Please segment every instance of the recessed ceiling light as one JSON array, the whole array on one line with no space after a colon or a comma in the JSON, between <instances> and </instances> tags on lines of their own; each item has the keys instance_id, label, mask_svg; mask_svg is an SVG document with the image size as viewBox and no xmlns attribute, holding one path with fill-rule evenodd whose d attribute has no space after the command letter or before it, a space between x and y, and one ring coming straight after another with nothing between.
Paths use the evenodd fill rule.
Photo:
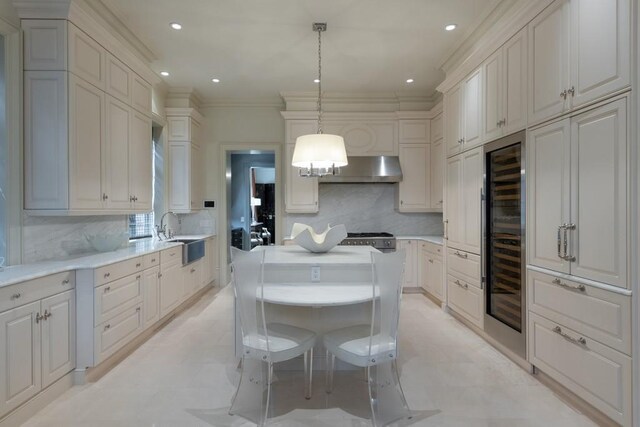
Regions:
<instances>
[{"instance_id":1,"label":"recessed ceiling light","mask_svg":"<svg viewBox=\"0 0 640 427\"><path fill-rule=\"evenodd\" d=\"M314 79L314 83L320 83L320 80L318 79Z\"/></svg>"},{"instance_id":2,"label":"recessed ceiling light","mask_svg":"<svg viewBox=\"0 0 640 427\"><path fill-rule=\"evenodd\" d=\"M169 25L175 30L180 30L182 29L182 25L181 24L176 22L173 22Z\"/></svg>"},{"instance_id":3,"label":"recessed ceiling light","mask_svg":"<svg viewBox=\"0 0 640 427\"><path fill-rule=\"evenodd\" d=\"M445 26L445 30L447 31L451 31L457 28L457 25L455 24L449 24Z\"/></svg>"},{"instance_id":4,"label":"recessed ceiling light","mask_svg":"<svg viewBox=\"0 0 640 427\"><path fill-rule=\"evenodd\" d=\"M406 83L413 83L414 81L414 79L410 78L406 80Z\"/></svg>"},{"instance_id":5,"label":"recessed ceiling light","mask_svg":"<svg viewBox=\"0 0 640 427\"><path fill-rule=\"evenodd\" d=\"M165 76L165 77L170 75L170 73L166 71L162 71L159 73L163 76Z\"/></svg>"},{"instance_id":6,"label":"recessed ceiling light","mask_svg":"<svg viewBox=\"0 0 640 427\"><path fill-rule=\"evenodd\" d=\"M217 78L213 78L212 81L212 82L217 83L221 82L219 81L221 80Z\"/></svg>"}]
</instances>

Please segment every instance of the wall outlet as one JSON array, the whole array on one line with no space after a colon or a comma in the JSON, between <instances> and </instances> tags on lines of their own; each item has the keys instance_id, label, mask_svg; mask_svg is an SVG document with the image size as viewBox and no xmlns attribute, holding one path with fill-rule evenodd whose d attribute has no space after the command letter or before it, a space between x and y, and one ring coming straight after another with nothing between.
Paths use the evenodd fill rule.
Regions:
<instances>
[{"instance_id":1,"label":"wall outlet","mask_svg":"<svg viewBox=\"0 0 640 427\"><path fill-rule=\"evenodd\" d=\"M311 269L311 281L314 282L319 282L320 280L320 266L312 266Z\"/></svg>"},{"instance_id":2,"label":"wall outlet","mask_svg":"<svg viewBox=\"0 0 640 427\"><path fill-rule=\"evenodd\" d=\"M245 217L243 216L241 217L240 218L240 222L243 223L245 222Z\"/></svg>"}]
</instances>

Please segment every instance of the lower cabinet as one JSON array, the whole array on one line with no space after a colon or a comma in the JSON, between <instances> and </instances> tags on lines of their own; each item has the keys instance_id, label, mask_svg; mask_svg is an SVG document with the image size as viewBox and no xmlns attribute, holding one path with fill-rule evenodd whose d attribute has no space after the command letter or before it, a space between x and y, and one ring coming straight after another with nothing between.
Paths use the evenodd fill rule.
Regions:
<instances>
[{"instance_id":1,"label":"lower cabinet","mask_svg":"<svg viewBox=\"0 0 640 427\"><path fill-rule=\"evenodd\" d=\"M182 267L183 281L183 286L181 298L181 302L186 300L201 288L202 280L202 265L203 267L202 259Z\"/></svg>"},{"instance_id":2,"label":"lower cabinet","mask_svg":"<svg viewBox=\"0 0 640 427\"><path fill-rule=\"evenodd\" d=\"M483 291L474 285L448 274L447 281L448 306L455 312L479 328L483 330L484 312L484 304Z\"/></svg>"},{"instance_id":3,"label":"lower cabinet","mask_svg":"<svg viewBox=\"0 0 640 427\"><path fill-rule=\"evenodd\" d=\"M0 417L14 409L75 368L75 337L75 293L73 289L8 310L0 314ZM23 296L19 288L12 297L17 300ZM69 285L69 281L63 284Z\"/></svg>"},{"instance_id":4,"label":"lower cabinet","mask_svg":"<svg viewBox=\"0 0 640 427\"><path fill-rule=\"evenodd\" d=\"M202 279L203 280L202 287L212 283L217 283L218 277L218 254L217 241L216 237L209 237L205 242L205 257L206 257L203 268Z\"/></svg>"},{"instance_id":5,"label":"lower cabinet","mask_svg":"<svg viewBox=\"0 0 640 427\"><path fill-rule=\"evenodd\" d=\"M180 257L175 256L169 259L174 249L169 249L161 253L160 281L159 285L160 293L160 317L163 317L177 307L181 301L183 286L183 277L182 266Z\"/></svg>"},{"instance_id":6,"label":"lower cabinet","mask_svg":"<svg viewBox=\"0 0 640 427\"><path fill-rule=\"evenodd\" d=\"M420 266L420 286L432 296L441 301L445 300L445 288L443 272L443 267L442 246L427 242L422 242L420 246L419 264Z\"/></svg>"},{"instance_id":7,"label":"lower cabinet","mask_svg":"<svg viewBox=\"0 0 640 427\"><path fill-rule=\"evenodd\" d=\"M397 250L405 250L406 254L403 285L405 287L419 287L418 270L418 241L413 239L408 240L402 239L397 239Z\"/></svg>"},{"instance_id":8,"label":"lower cabinet","mask_svg":"<svg viewBox=\"0 0 640 427\"><path fill-rule=\"evenodd\" d=\"M157 266L144 271L143 277L143 316L143 324L145 329L153 324L160 319L160 277L159 279L160 268Z\"/></svg>"},{"instance_id":9,"label":"lower cabinet","mask_svg":"<svg viewBox=\"0 0 640 427\"><path fill-rule=\"evenodd\" d=\"M96 366L125 345L143 330L143 318L141 305L125 310L125 311L95 328L94 333L94 362Z\"/></svg>"},{"instance_id":10,"label":"lower cabinet","mask_svg":"<svg viewBox=\"0 0 640 427\"><path fill-rule=\"evenodd\" d=\"M531 312L529 312L529 362L579 396L616 422L624 426L631 426L632 397L632 362L631 358L576 331Z\"/></svg>"}]
</instances>

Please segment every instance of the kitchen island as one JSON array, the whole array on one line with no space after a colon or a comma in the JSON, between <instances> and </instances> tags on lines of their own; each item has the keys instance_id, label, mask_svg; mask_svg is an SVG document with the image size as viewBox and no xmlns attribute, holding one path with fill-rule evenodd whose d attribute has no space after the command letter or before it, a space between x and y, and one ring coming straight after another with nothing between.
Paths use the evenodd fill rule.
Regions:
<instances>
[{"instance_id":1,"label":"kitchen island","mask_svg":"<svg viewBox=\"0 0 640 427\"><path fill-rule=\"evenodd\" d=\"M285 323L312 330L318 334L318 343L322 341L322 336L325 332L343 327L370 322L370 309L372 296L371 279L371 253L378 250L365 246L338 246L324 254L314 254L296 245L258 247L253 250L264 250L265 306L267 322L276 322ZM236 310L236 356L241 355L241 340L239 318ZM317 344L315 351L316 358L322 358L316 366L324 367L324 350ZM293 364L286 362L282 364L284 368L302 368L294 360Z\"/></svg>"}]
</instances>

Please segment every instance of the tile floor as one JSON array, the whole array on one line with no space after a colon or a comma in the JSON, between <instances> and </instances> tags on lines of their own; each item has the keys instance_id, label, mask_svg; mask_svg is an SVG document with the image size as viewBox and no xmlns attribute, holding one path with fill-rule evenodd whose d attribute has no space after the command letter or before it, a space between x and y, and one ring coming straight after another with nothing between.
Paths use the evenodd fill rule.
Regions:
<instances>
[{"instance_id":1,"label":"tile floor","mask_svg":"<svg viewBox=\"0 0 640 427\"><path fill-rule=\"evenodd\" d=\"M232 427L253 425L240 418L226 415L239 375L232 345L232 291L228 288L209 292L197 303L178 317L97 382L73 388L31 418L25 425L31 427L74 426L177 426L181 427L200 426ZM402 386L415 417L401 425L422 426L524 427L535 426L596 426L591 421L564 403L548 389L426 298L415 293L403 296L401 322L400 365ZM343 426L347 427L368 426L364 383L359 372L344 372L336 376L334 393L328 396L323 392L324 376L319 370L314 377L314 397L308 402L302 396L303 381L298 374L279 373L273 392L277 401L276 416L269 424L275 426Z\"/></svg>"}]
</instances>

